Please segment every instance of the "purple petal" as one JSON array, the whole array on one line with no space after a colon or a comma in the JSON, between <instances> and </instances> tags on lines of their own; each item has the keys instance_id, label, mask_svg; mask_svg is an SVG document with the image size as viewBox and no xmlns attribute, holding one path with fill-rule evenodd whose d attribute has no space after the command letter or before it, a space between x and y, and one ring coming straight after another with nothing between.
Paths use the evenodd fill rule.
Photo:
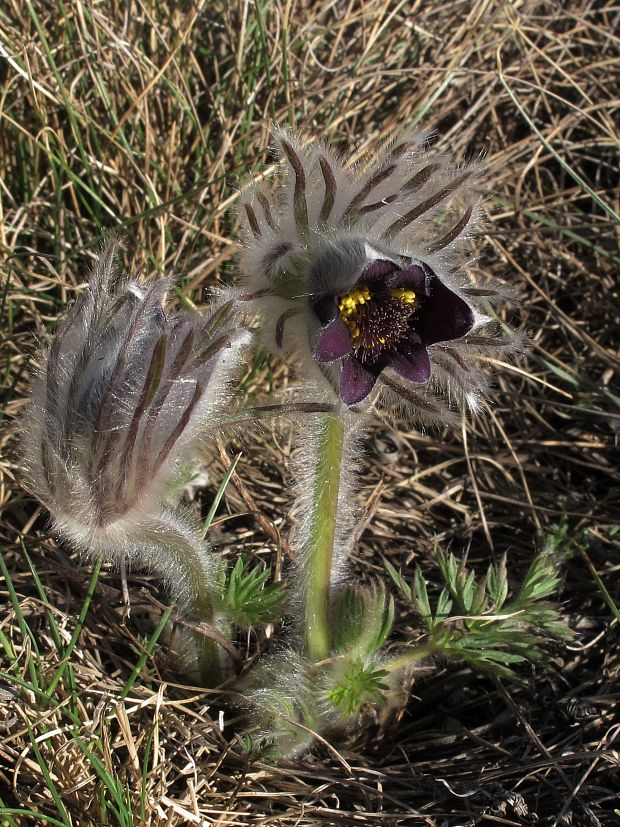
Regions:
<instances>
[{"instance_id":1,"label":"purple petal","mask_svg":"<svg viewBox=\"0 0 620 827\"><path fill-rule=\"evenodd\" d=\"M416 322L415 327L423 343L428 345L436 343L458 339L467 334L472 328L474 321L473 312L469 304L442 283L437 277L431 280L431 288L430 297L426 299L422 306L419 318Z\"/></svg>"},{"instance_id":2,"label":"purple petal","mask_svg":"<svg viewBox=\"0 0 620 827\"><path fill-rule=\"evenodd\" d=\"M395 263L387 260L382 260L378 259L370 263L364 270L358 281L358 282L367 282L372 280L385 278L400 268Z\"/></svg>"},{"instance_id":3,"label":"purple petal","mask_svg":"<svg viewBox=\"0 0 620 827\"><path fill-rule=\"evenodd\" d=\"M338 317L325 328L318 341L314 355L317 362L330 362L348 355L353 350L350 333L344 322Z\"/></svg>"},{"instance_id":4,"label":"purple petal","mask_svg":"<svg viewBox=\"0 0 620 827\"><path fill-rule=\"evenodd\" d=\"M431 278L426 270L421 265L412 265L394 274L390 280L389 287L392 289L398 287L406 287L411 289L419 296L429 296L431 292L430 286L431 284Z\"/></svg>"},{"instance_id":5,"label":"purple petal","mask_svg":"<svg viewBox=\"0 0 620 827\"><path fill-rule=\"evenodd\" d=\"M401 347L398 354L390 360L388 367L394 370L402 377L412 382L419 383L424 383L429 380L431 373L431 364L429 355L425 345L416 343L410 343L405 347Z\"/></svg>"},{"instance_id":6,"label":"purple petal","mask_svg":"<svg viewBox=\"0 0 620 827\"><path fill-rule=\"evenodd\" d=\"M344 403L348 405L353 405L363 400L372 390L376 382L377 377L364 368L358 360L353 357L350 357L344 360L340 388L340 395Z\"/></svg>"}]
</instances>

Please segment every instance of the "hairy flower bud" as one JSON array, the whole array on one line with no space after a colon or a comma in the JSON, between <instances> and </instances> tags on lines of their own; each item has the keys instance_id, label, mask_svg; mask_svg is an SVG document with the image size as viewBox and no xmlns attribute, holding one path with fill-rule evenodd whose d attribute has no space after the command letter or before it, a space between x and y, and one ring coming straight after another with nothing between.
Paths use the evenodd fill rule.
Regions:
<instances>
[{"instance_id":1,"label":"hairy flower bud","mask_svg":"<svg viewBox=\"0 0 620 827\"><path fill-rule=\"evenodd\" d=\"M344 166L325 146L310 144L284 130L275 130L274 143L283 161L281 174L273 194L257 182L241 193L240 209L243 243L240 264L246 298L262 311L264 344L274 351L297 352L305 378L318 378L329 398L364 411L374 400L403 403L424 419L444 421L451 398L475 408L486 383L474 360L481 352L499 345L494 337L478 335L478 329L491 321L479 304L499 293L486 282L481 285L473 268L469 243L482 213L478 164L456 167L450 158L428 149L423 138L411 136L385 146L376 156L357 166Z\"/></svg>"},{"instance_id":2,"label":"hairy flower bud","mask_svg":"<svg viewBox=\"0 0 620 827\"><path fill-rule=\"evenodd\" d=\"M206 428L215 423L226 400L225 383L249 334L230 325L230 303L224 303L204 315L166 311L165 304L170 282L164 279L149 282L115 277L115 240L108 241L85 291L56 332L32 382L32 399L24 424L23 442L31 488L50 512L59 530L80 548L114 557L122 552L126 539L137 532L136 525L165 511L165 492L182 467L196 458L196 442Z\"/></svg>"}]
</instances>

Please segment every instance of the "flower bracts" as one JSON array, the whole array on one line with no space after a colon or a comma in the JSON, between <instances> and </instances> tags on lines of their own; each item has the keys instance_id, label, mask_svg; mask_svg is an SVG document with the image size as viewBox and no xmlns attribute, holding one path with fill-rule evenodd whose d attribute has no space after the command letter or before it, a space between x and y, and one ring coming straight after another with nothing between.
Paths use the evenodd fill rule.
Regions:
<instances>
[{"instance_id":1,"label":"flower bracts","mask_svg":"<svg viewBox=\"0 0 620 827\"><path fill-rule=\"evenodd\" d=\"M468 244L481 215L478 166L455 167L450 158L428 150L422 137L410 137L384 148L377 157L355 167L346 167L321 145L308 145L284 130L276 130L273 141L283 160L283 172L273 195L258 183L241 193L240 210L244 244L240 264L246 296L263 312L263 341L273 350L296 351L305 376L321 376L325 392L348 406L368 407L383 387L425 419L445 419L446 403L455 398L475 407L485 384L473 358L483 349L497 346L497 341L488 337L467 338L490 319L477 304L497 292L477 283L468 256Z\"/></svg>"}]
</instances>

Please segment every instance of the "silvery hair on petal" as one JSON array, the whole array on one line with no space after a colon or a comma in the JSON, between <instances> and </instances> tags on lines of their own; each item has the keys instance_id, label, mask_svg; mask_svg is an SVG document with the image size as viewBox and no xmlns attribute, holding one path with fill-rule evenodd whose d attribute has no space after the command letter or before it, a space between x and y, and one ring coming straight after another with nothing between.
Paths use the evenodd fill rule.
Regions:
<instances>
[{"instance_id":1,"label":"silvery hair on petal","mask_svg":"<svg viewBox=\"0 0 620 827\"><path fill-rule=\"evenodd\" d=\"M217 423L227 402L226 384L250 335L232 323L230 302L223 302L203 314L168 311L164 308L171 281L131 279L116 273L117 239L107 241L85 290L56 331L32 379L32 397L23 421L22 444L30 489L48 509L59 533L81 550L119 560L142 545L161 545L171 533L185 536L189 528L178 529L180 513L171 520L165 492L188 462L195 462L200 441L206 431Z\"/></svg>"}]
</instances>

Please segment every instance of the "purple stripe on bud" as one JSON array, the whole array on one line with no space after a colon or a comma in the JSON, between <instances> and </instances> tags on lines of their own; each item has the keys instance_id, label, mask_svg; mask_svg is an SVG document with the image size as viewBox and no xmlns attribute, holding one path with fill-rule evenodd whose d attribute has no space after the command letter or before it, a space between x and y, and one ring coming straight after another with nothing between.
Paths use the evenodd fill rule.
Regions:
<instances>
[{"instance_id":1,"label":"purple stripe on bud","mask_svg":"<svg viewBox=\"0 0 620 827\"><path fill-rule=\"evenodd\" d=\"M275 246L262 258L262 266L264 270L268 275L272 275L273 272L279 259L283 257L293 250L293 244L286 242Z\"/></svg>"},{"instance_id":2,"label":"purple stripe on bud","mask_svg":"<svg viewBox=\"0 0 620 827\"><path fill-rule=\"evenodd\" d=\"M331 213L334 204L337 187L336 177L326 157L322 155L318 158L325 185L325 193L319 219L323 223L327 222Z\"/></svg>"},{"instance_id":3,"label":"purple stripe on bud","mask_svg":"<svg viewBox=\"0 0 620 827\"><path fill-rule=\"evenodd\" d=\"M123 494L128 479L135 443L140 425L145 412L153 400L159 386L165 363L168 336L164 333L155 344L142 392L132 418L124 447L122 451L121 464L121 475L118 485L118 497L131 503L139 489L148 483L147 479L133 480L133 492L128 498Z\"/></svg>"},{"instance_id":4,"label":"purple stripe on bud","mask_svg":"<svg viewBox=\"0 0 620 827\"><path fill-rule=\"evenodd\" d=\"M419 171L401 187L401 191L407 195L409 195L421 188L429 181L433 174L441 168L441 163L434 163L428 165Z\"/></svg>"},{"instance_id":5,"label":"purple stripe on bud","mask_svg":"<svg viewBox=\"0 0 620 827\"><path fill-rule=\"evenodd\" d=\"M277 228L272 215L270 203L266 197L262 192L257 192L257 199L263 209L267 223L270 229L275 232Z\"/></svg>"},{"instance_id":6,"label":"purple stripe on bud","mask_svg":"<svg viewBox=\"0 0 620 827\"><path fill-rule=\"evenodd\" d=\"M185 374L202 366L212 358L221 350L225 347L230 346L232 338L230 333L227 333L216 340L212 342L195 357L183 373Z\"/></svg>"},{"instance_id":7,"label":"purple stripe on bud","mask_svg":"<svg viewBox=\"0 0 620 827\"><path fill-rule=\"evenodd\" d=\"M177 441L185 429L194 410L201 398L204 390L201 385L197 381L193 396L180 418L175 427L168 437L158 456L152 469L153 476L157 473L168 456Z\"/></svg>"},{"instance_id":8,"label":"purple stripe on bud","mask_svg":"<svg viewBox=\"0 0 620 827\"><path fill-rule=\"evenodd\" d=\"M380 201L361 207L359 211L359 215L362 216L370 213L380 209L394 202L398 199L399 195L400 194L396 193L388 196Z\"/></svg>"},{"instance_id":9,"label":"purple stripe on bud","mask_svg":"<svg viewBox=\"0 0 620 827\"><path fill-rule=\"evenodd\" d=\"M371 177L357 195L353 198L345 212L343 218L347 219L352 215L368 196L370 192L390 177L397 167L397 164L392 164L380 170Z\"/></svg>"},{"instance_id":10,"label":"purple stripe on bud","mask_svg":"<svg viewBox=\"0 0 620 827\"><path fill-rule=\"evenodd\" d=\"M308 213L306 199L306 177L303 165L300 159L289 142L282 138L281 144L285 154L295 174L294 203L294 210L295 220L299 231L302 238L306 235L308 228Z\"/></svg>"},{"instance_id":11,"label":"purple stripe on bud","mask_svg":"<svg viewBox=\"0 0 620 827\"><path fill-rule=\"evenodd\" d=\"M282 348L283 343L284 331L286 322L292 317L299 314L301 311L296 308L292 308L280 315L276 324L275 333L275 340L278 348Z\"/></svg>"},{"instance_id":12,"label":"purple stripe on bud","mask_svg":"<svg viewBox=\"0 0 620 827\"><path fill-rule=\"evenodd\" d=\"M395 236L423 214L436 206L451 195L466 181L474 174L470 171L456 178L443 188L413 208L395 222L386 230L385 235L390 236Z\"/></svg>"},{"instance_id":13,"label":"purple stripe on bud","mask_svg":"<svg viewBox=\"0 0 620 827\"><path fill-rule=\"evenodd\" d=\"M467 226L471 218L473 210L473 206L470 206L460 220L447 232L433 244L428 253L434 253L443 249L453 242L463 231Z\"/></svg>"},{"instance_id":14,"label":"purple stripe on bud","mask_svg":"<svg viewBox=\"0 0 620 827\"><path fill-rule=\"evenodd\" d=\"M438 345L434 348L451 357L458 365L464 372L469 372L469 367L458 352L453 348L443 345Z\"/></svg>"},{"instance_id":15,"label":"purple stripe on bud","mask_svg":"<svg viewBox=\"0 0 620 827\"><path fill-rule=\"evenodd\" d=\"M410 387L392 379L385 375L382 380L385 385L394 390L397 394L425 412L435 415L440 415L444 413L443 409L439 405L425 397L421 396Z\"/></svg>"},{"instance_id":16,"label":"purple stripe on bud","mask_svg":"<svg viewBox=\"0 0 620 827\"><path fill-rule=\"evenodd\" d=\"M248 221L250 227L253 233L256 238L260 238L261 234L260 227L255 213L253 209L250 204L244 203L244 207Z\"/></svg>"}]
</instances>

